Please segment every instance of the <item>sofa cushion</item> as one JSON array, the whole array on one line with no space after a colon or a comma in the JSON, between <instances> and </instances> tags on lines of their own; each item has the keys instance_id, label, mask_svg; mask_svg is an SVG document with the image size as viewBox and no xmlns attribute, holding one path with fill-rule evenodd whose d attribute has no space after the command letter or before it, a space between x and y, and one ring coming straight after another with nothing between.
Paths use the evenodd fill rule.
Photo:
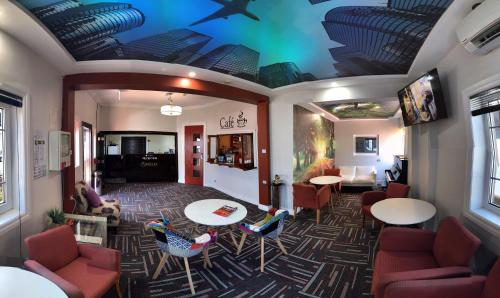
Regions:
<instances>
[{"instance_id":1,"label":"sofa cushion","mask_svg":"<svg viewBox=\"0 0 500 298\"><path fill-rule=\"evenodd\" d=\"M368 176L372 175L375 171L375 168L372 166L356 166L356 176Z\"/></svg>"},{"instance_id":2,"label":"sofa cushion","mask_svg":"<svg viewBox=\"0 0 500 298\"><path fill-rule=\"evenodd\" d=\"M351 184L353 182L354 178L354 176L350 176L346 175L347 176L342 176L342 183L346 183Z\"/></svg>"},{"instance_id":3,"label":"sofa cushion","mask_svg":"<svg viewBox=\"0 0 500 298\"><path fill-rule=\"evenodd\" d=\"M83 182L82 181L75 184L75 197L77 212L83 214L87 213L89 209L89 204L85 195L87 188L87 185Z\"/></svg>"},{"instance_id":4,"label":"sofa cushion","mask_svg":"<svg viewBox=\"0 0 500 298\"><path fill-rule=\"evenodd\" d=\"M340 166L339 169L340 169L340 173L342 177L347 176L355 176L356 171L355 170L356 167L354 166Z\"/></svg>"},{"instance_id":5,"label":"sofa cushion","mask_svg":"<svg viewBox=\"0 0 500 298\"><path fill-rule=\"evenodd\" d=\"M101 201L100 205L96 208L91 208L91 212L93 215L106 217L108 226L117 226L120 221L120 216L121 210L120 203L119 199L106 197L101 197Z\"/></svg>"},{"instance_id":6,"label":"sofa cushion","mask_svg":"<svg viewBox=\"0 0 500 298\"><path fill-rule=\"evenodd\" d=\"M55 272L58 275L79 288L83 292L85 297L102 297L115 282L119 276L117 272L95 267L88 264L90 260L86 258L79 257L63 268Z\"/></svg>"},{"instance_id":7,"label":"sofa cushion","mask_svg":"<svg viewBox=\"0 0 500 298\"><path fill-rule=\"evenodd\" d=\"M372 285L372 294L377 289L380 279L384 274L394 272L400 272L424 269L430 269L439 267L439 266L431 253L419 252L405 252L383 251L379 251L376 257Z\"/></svg>"},{"instance_id":8,"label":"sofa cushion","mask_svg":"<svg viewBox=\"0 0 500 298\"><path fill-rule=\"evenodd\" d=\"M354 184L375 184L375 180L373 176L355 176L352 182Z\"/></svg>"}]
</instances>

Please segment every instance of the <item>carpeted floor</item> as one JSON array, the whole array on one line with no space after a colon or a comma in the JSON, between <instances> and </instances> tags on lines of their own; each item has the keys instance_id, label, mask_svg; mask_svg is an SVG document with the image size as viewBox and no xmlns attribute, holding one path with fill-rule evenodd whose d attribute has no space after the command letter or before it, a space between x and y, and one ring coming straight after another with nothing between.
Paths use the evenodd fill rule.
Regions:
<instances>
[{"instance_id":1,"label":"carpeted floor","mask_svg":"<svg viewBox=\"0 0 500 298\"><path fill-rule=\"evenodd\" d=\"M344 194L342 201L336 203L333 215L326 206L321 212L321 224L315 225L315 211L300 212L295 221L290 216L286 222L285 228L280 238L289 254L283 255L274 241L266 241L266 256L265 274L259 271L260 250L255 238L249 237L240 256L236 256L236 249L227 233L222 233L218 243L210 248L210 257L214 267L210 269L203 269L201 256L190 257L190 265L197 297L360 297L369 296L372 271L370 266L373 255L372 248L378 232L368 225L362 229L359 202L359 194ZM108 237L108 246L122 251L122 275L121 284L124 297L190 297L190 292L184 266L181 258L170 258L157 280L152 280L152 276L160 260L161 255L155 244L153 234L144 228L144 223L152 219L158 218L160 209L166 211L176 228L190 231L195 225L184 216L183 210L185 206L194 201L208 198L235 199L216 190L209 188L172 183L157 183L153 184L120 184L107 186L106 195L120 198L122 205L121 226L115 229L110 229ZM265 213L253 205L241 201L248 209L247 221L251 223L260 220ZM238 242L241 234L235 232ZM111 293L106 296L112 297Z\"/></svg>"}]
</instances>

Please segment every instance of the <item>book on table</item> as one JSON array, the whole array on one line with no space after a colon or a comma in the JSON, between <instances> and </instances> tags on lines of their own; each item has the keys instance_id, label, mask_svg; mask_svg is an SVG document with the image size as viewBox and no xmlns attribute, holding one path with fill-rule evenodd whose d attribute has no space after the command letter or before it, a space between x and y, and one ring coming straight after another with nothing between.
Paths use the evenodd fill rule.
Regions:
<instances>
[{"instance_id":1,"label":"book on table","mask_svg":"<svg viewBox=\"0 0 500 298\"><path fill-rule=\"evenodd\" d=\"M227 217L229 216L237 210L237 207L233 207L226 205L225 205L220 208L214 211L213 213L218 215L220 216Z\"/></svg>"}]
</instances>

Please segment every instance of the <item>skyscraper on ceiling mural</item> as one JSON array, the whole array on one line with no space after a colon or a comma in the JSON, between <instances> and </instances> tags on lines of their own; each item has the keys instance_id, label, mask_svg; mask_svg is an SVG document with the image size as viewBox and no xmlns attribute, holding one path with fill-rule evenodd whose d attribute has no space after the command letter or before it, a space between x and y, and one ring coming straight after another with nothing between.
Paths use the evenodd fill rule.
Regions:
<instances>
[{"instance_id":1,"label":"skyscraper on ceiling mural","mask_svg":"<svg viewBox=\"0 0 500 298\"><path fill-rule=\"evenodd\" d=\"M191 63L191 65L202 68L212 70L223 73L228 74L248 80L252 81L256 81L257 77L257 68L259 57L259 53L243 45L223 45L213 50L201 57Z\"/></svg>"},{"instance_id":2,"label":"skyscraper on ceiling mural","mask_svg":"<svg viewBox=\"0 0 500 298\"><path fill-rule=\"evenodd\" d=\"M281 0L185 0L181 1L159 0L106 0L17 0L19 4L28 10L45 25L73 57L77 61L125 59L174 63L203 68L231 75L274 88L312 80L351 76L395 74L406 74L427 36L439 18L453 0Z\"/></svg>"}]
</instances>

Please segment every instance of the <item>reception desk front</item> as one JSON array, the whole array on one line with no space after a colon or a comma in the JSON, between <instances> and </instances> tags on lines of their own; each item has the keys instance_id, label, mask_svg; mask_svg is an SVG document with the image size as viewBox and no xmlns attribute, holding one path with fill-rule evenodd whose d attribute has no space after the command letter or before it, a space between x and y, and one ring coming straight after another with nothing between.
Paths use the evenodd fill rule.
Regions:
<instances>
[{"instance_id":1,"label":"reception desk front","mask_svg":"<svg viewBox=\"0 0 500 298\"><path fill-rule=\"evenodd\" d=\"M175 154L129 154L125 155L105 155L104 162L104 179L124 179L128 182L159 182L163 181L170 182L177 182L177 159Z\"/></svg>"}]
</instances>

